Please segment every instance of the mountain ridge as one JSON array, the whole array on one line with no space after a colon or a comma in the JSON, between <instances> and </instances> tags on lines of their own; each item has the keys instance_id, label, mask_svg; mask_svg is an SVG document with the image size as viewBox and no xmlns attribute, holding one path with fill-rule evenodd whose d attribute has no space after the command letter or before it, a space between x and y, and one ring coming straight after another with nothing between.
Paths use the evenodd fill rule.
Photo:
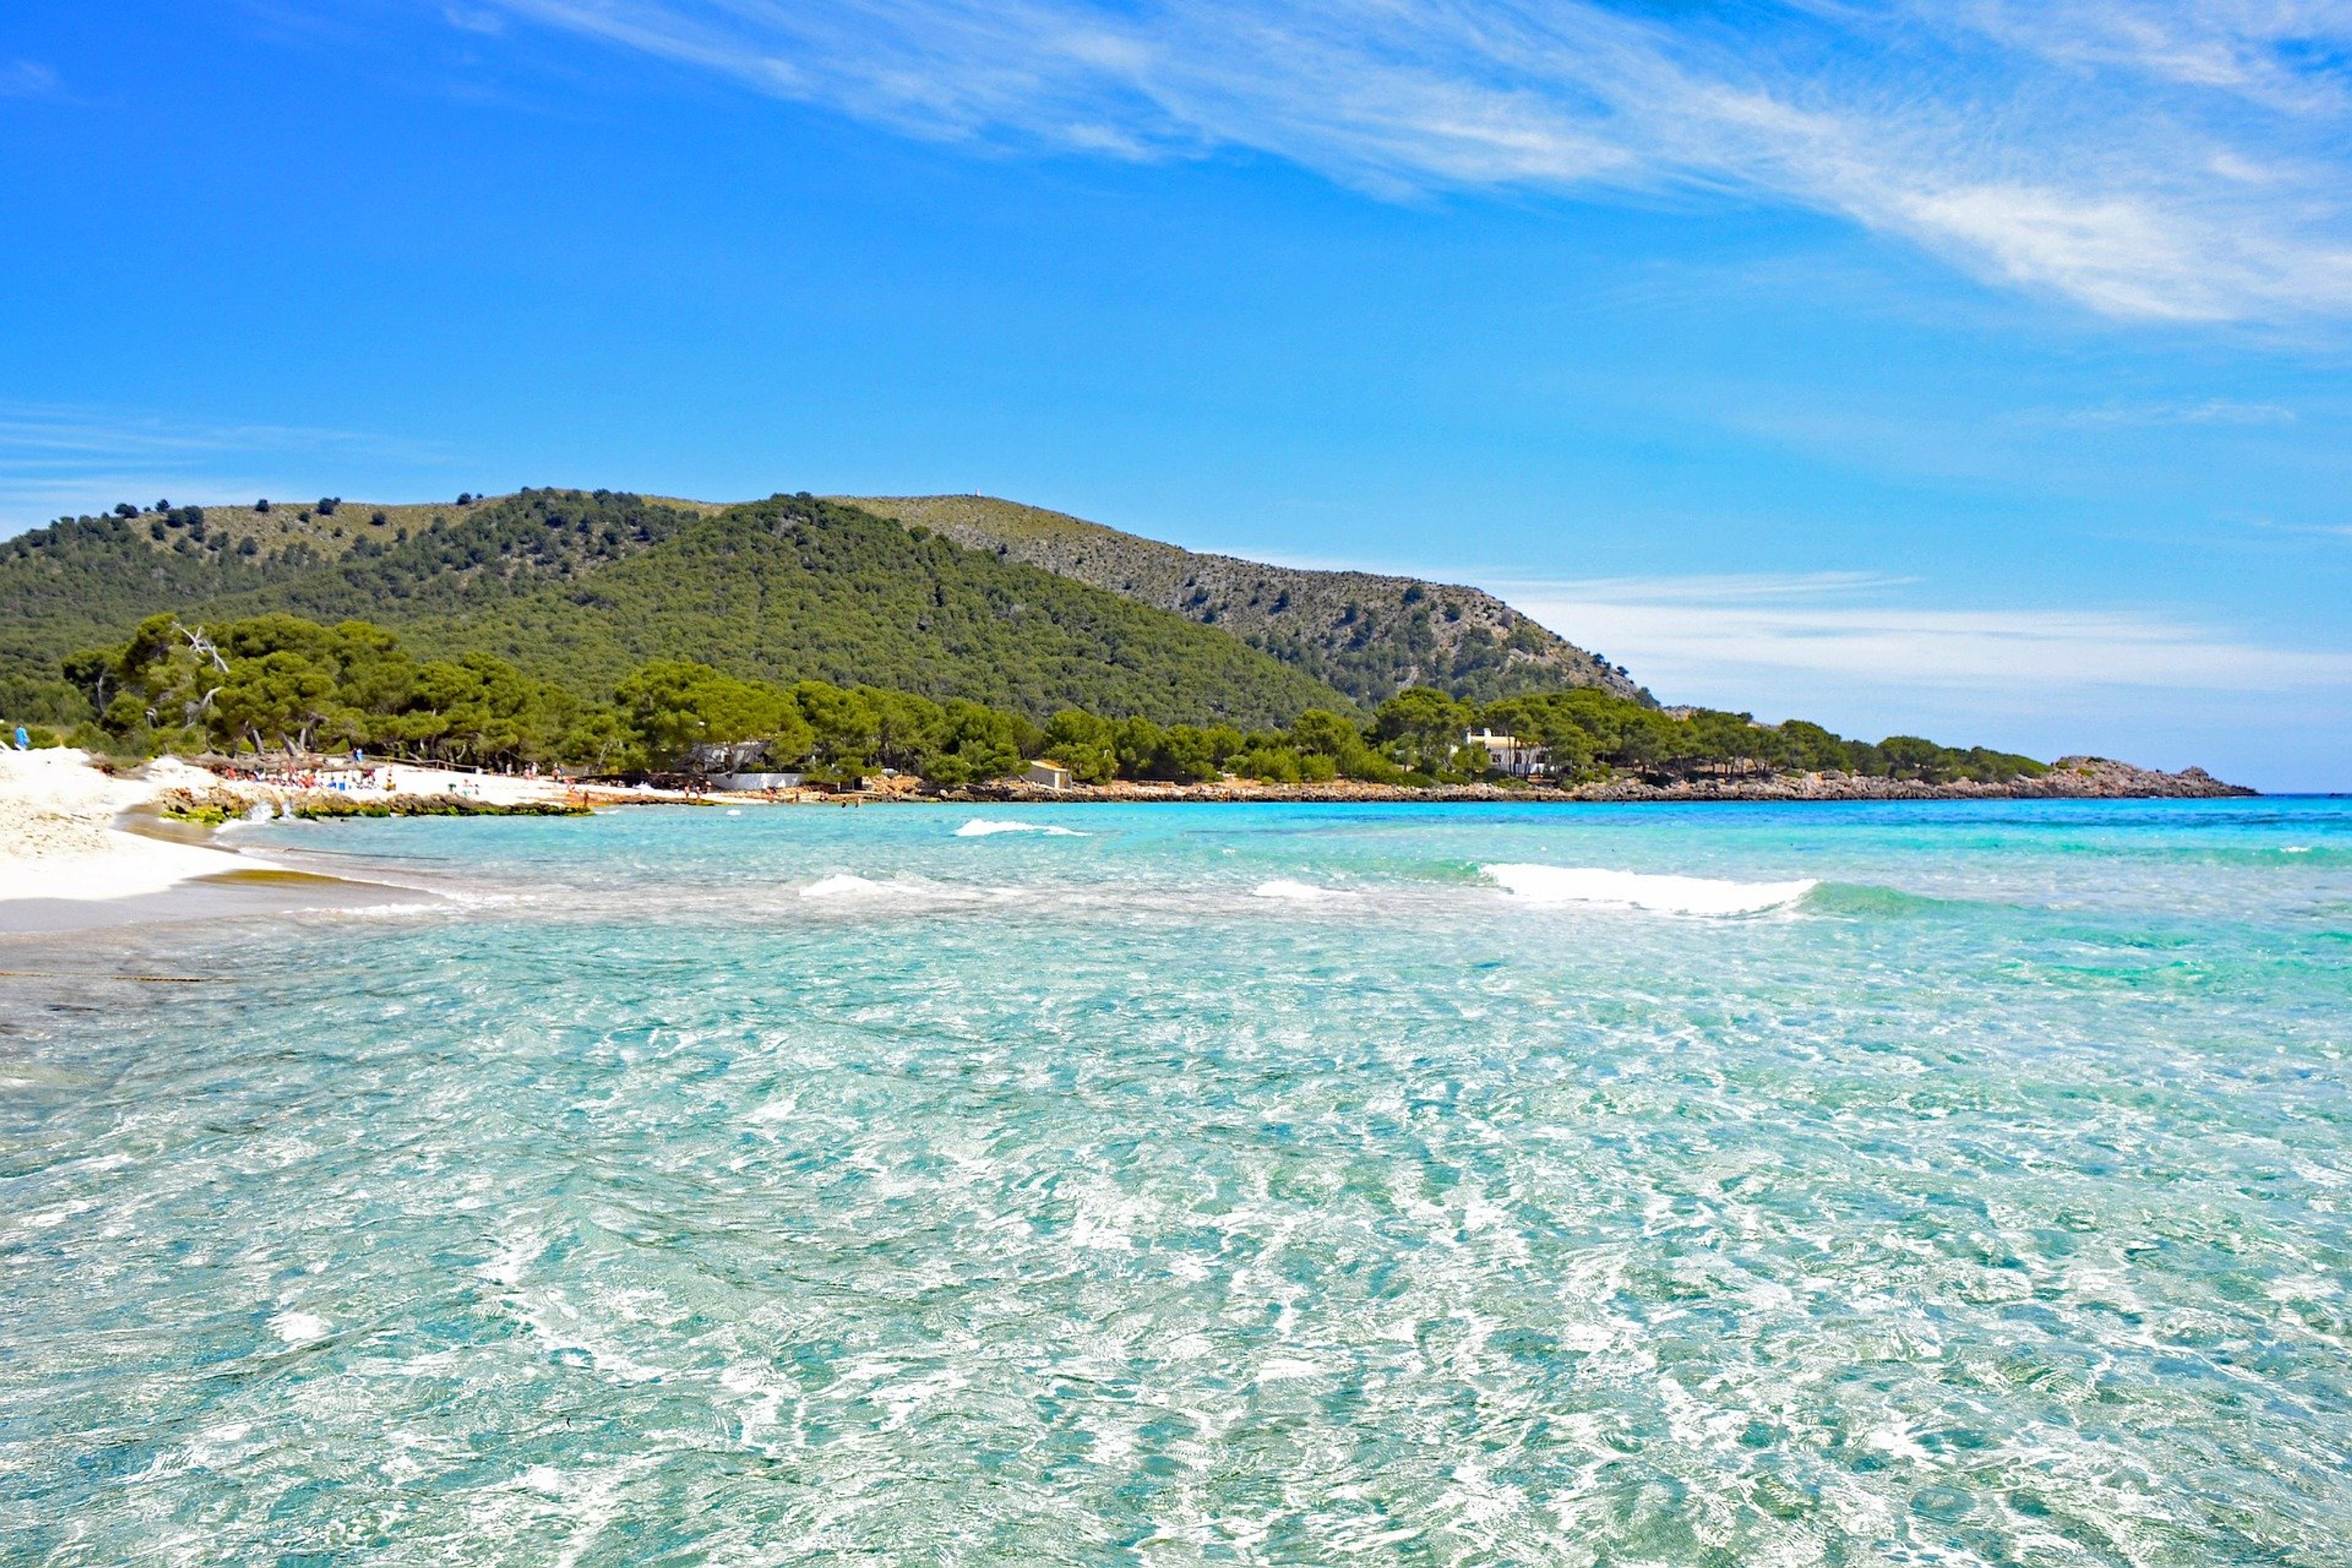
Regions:
<instances>
[{"instance_id":1,"label":"mountain ridge","mask_svg":"<svg viewBox=\"0 0 2352 1568\"><path fill-rule=\"evenodd\" d=\"M1177 546L1057 511L978 495L827 498L1067 576L1224 631L1326 682L1369 707L1408 687L1429 684L1459 698L1484 700L1531 691L1586 686L1647 701L1647 694L1629 675L1482 589L1399 574L1283 566Z\"/></svg>"}]
</instances>

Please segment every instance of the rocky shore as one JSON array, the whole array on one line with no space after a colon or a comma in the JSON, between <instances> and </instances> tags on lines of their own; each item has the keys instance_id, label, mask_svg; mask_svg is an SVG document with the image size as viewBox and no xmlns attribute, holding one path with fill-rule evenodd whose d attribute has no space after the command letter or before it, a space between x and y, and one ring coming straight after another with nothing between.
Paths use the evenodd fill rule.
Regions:
<instances>
[{"instance_id":1,"label":"rocky shore","mask_svg":"<svg viewBox=\"0 0 2352 1568\"><path fill-rule=\"evenodd\" d=\"M1057 802L1320 803L1451 802L1747 802L2040 799L2221 798L2254 796L2256 790L2219 781L2200 767L2169 773L2098 757L2063 757L2043 773L1999 782L1958 781L1943 784L1830 773L1685 781L1664 785L1624 777L1569 786L1473 784L1418 788L1347 781L1306 784L1275 784L1236 781L1183 785L1124 783L1054 790L1013 780L946 792L936 798L967 803Z\"/></svg>"},{"instance_id":2,"label":"rocky shore","mask_svg":"<svg viewBox=\"0 0 2352 1568\"><path fill-rule=\"evenodd\" d=\"M590 805L571 801L495 802L446 794L358 795L331 790L294 788L241 781L223 781L207 787L164 789L153 803L165 818L216 826L248 816L257 806L268 808L268 814L310 820L406 816L563 816L591 815Z\"/></svg>"}]
</instances>

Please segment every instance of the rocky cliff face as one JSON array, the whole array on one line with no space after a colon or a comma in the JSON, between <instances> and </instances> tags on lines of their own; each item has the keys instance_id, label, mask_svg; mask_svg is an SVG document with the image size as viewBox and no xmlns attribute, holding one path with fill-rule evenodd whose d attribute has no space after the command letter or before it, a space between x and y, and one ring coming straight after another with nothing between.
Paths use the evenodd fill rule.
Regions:
<instances>
[{"instance_id":1,"label":"rocky cliff face","mask_svg":"<svg viewBox=\"0 0 2352 1568\"><path fill-rule=\"evenodd\" d=\"M1375 574L1307 570L1192 552L1055 512L980 496L839 498L845 503L1055 573L1213 626L1370 706L1412 685L1431 685L1472 700L1581 686L1637 697L1641 691L1631 677L1477 588Z\"/></svg>"}]
</instances>

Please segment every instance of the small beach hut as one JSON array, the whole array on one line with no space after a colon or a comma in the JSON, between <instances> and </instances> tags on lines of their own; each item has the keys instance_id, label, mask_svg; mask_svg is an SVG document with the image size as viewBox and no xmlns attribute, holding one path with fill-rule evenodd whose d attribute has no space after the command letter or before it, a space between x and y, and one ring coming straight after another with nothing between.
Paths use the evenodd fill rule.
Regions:
<instances>
[{"instance_id":1,"label":"small beach hut","mask_svg":"<svg viewBox=\"0 0 2352 1568\"><path fill-rule=\"evenodd\" d=\"M1062 791L1070 787L1072 780L1069 769L1057 762L1045 759L1038 759L1029 763L1023 776L1024 783L1054 791Z\"/></svg>"}]
</instances>

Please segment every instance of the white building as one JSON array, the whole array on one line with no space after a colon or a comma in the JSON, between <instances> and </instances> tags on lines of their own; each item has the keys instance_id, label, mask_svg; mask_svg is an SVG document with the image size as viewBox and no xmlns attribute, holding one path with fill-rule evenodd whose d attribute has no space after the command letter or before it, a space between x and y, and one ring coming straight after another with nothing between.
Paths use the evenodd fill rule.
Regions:
<instances>
[{"instance_id":1,"label":"white building","mask_svg":"<svg viewBox=\"0 0 2352 1568\"><path fill-rule=\"evenodd\" d=\"M1046 759L1039 759L1029 763L1023 775L1024 783L1056 791L1066 790L1071 786L1072 777L1069 770L1064 764Z\"/></svg>"},{"instance_id":2,"label":"white building","mask_svg":"<svg viewBox=\"0 0 2352 1568\"><path fill-rule=\"evenodd\" d=\"M1515 777L1527 778L1543 771L1549 761L1548 749L1507 734L1498 734L1484 727L1479 731L1465 733L1464 745L1479 744L1488 751L1497 770Z\"/></svg>"}]
</instances>

